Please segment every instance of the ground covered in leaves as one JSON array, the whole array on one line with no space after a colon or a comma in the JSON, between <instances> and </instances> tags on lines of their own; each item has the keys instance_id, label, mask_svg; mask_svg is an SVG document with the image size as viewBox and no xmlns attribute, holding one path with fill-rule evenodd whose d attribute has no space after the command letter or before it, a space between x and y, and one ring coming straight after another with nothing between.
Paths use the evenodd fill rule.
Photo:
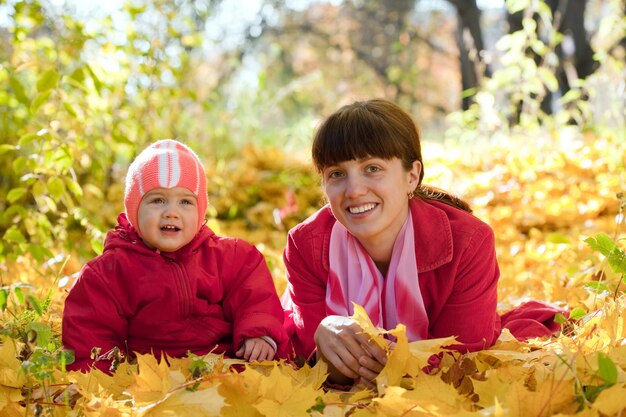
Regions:
<instances>
[{"instance_id":1,"label":"ground covered in leaves","mask_svg":"<svg viewBox=\"0 0 626 417\"><path fill-rule=\"evenodd\" d=\"M112 376L96 371L86 374L63 371L64 356L58 346L63 300L78 265L63 255L41 267L21 258L17 264L7 266L12 284L3 287L0 356L0 415L8 417L30 415L55 416L412 416L617 416L626 411L626 315L624 237L624 219L626 180L623 138L598 135L571 138L564 134L545 140L513 137L505 143L439 145L425 144L426 182L459 193L472 203L476 215L493 225L502 275L499 290L501 313L530 298L552 302L571 311L559 336L520 343L505 331L493 348L465 355L441 350L450 340L433 340L408 343L402 326L390 331L398 341L373 391L357 385L348 392L325 388L325 364L299 369L285 362L268 362L251 365L214 355L159 361L148 355L138 357L136 364L122 363ZM217 218L211 224L223 233L234 234L257 243L269 261L279 293L285 286L280 254L286 230L295 222L317 208L318 191L308 178L289 188L281 186L277 171L297 172L303 165L292 166L285 157L255 158L257 151L243 155L240 167L220 176L229 180L223 195L214 195L211 200L219 213L219 204L231 207L252 195L241 191L253 183L258 197L235 222ZM373 327L360 308L354 316L375 340L382 338L382 331Z\"/></svg>"}]
</instances>

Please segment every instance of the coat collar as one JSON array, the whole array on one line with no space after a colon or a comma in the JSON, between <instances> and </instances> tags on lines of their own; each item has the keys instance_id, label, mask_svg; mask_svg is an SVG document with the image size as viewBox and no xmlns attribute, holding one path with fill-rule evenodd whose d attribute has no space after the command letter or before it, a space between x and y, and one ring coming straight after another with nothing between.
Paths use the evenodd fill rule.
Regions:
<instances>
[{"instance_id":1,"label":"coat collar","mask_svg":"<svg viewBox=\"0 0 626 417\"><path fill-rule=\"evenodd\" d=\"M451 226L447 213L440 207L441 203L431 202L426 202L417 198L410 199L410 209L413 216L416 258L417 266L419 272L423 272L435 269L446 263L451 262L453 255L453 242Z\"/></svg>"}]
</instances>

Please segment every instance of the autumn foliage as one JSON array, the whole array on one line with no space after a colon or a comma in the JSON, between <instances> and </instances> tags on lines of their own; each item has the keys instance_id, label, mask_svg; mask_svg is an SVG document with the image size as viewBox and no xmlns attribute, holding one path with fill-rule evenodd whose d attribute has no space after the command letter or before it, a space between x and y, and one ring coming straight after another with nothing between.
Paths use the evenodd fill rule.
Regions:
<instances>
[{"instance_id":1,"label":"autumn foliage","mask_svg":"<svg viewBox=\"0 0 626 417\"><path fill-rule=\"evenodd\" d=\"M556 53L563 39L544 0L506 0L508 9L525 10L524 29L501 37L491 51L500 67L470 94L476 102L465 112L432 111L432 103L455 104L450 96L460 82L450 61L457 51L429 55L426 51L455 43L448 24L407 22L401 33L390 32L381 58L355 36L356 21L333 2L299 12L282 6L297 2L265 1L281 17L275 23L260 14L240 45L230 49L221 34L209 40L212 17L222 1L128 1L115 16L84 20L49 6L57 1L11 0L0 2L0 100L0 416L134 417L139 416L316 416L601 417L626 415L626 249L624 223L626 206L625 49L624 1L593 1L598 14L591 40L598 68L586 81L574 78L553 115L544 114L539 103L558 86L554 71L561 66ZM60 345L63 301L83 263L101 251L105 233L123 207L123 179L126 167L146 144L161 138L180 138L204 158L209 188L209 226L219 234L241 237L255 244L266 257L279 295L287 287L281 256L288 230L324 204L318 178L306 157L313 127L320 118L356 96L392 98L413 114L446 131L424 133L425 183L455 192L470 202L475 214L493 227L501 273L498 311L503 313L531 298L563 306L569 314L556 317L562 328L554 337L519 342L505 330L492 348L464 355L444 349L451 339L407 343L403 327L388 330L396 341L373 391L357 385L346 391L325 385L325 363L299 367L283 361L250 364L217 355L159 358L141 354L132 362L117 362L111 376L96 370L86 374L65 371L73 356ZM358 306L355 317L372 338L380 341L385 331L374 328ZM377 20L378 1L348 2L369 12ZM252 87L242 83L252 64L259 65ZM548 31L539 37L533 13ZM364 66L363 50L376 66ZM219 54L206 57L216 46L225 47ZM266 32L255 39L254 25ZM445 112L445 123L433 116Z\"/></svg>"},{"instance_id":2,"label":"autumn foliage","mask_svg":"<svg viewBox=\"0 0 626 417\"><path fill-rule=\"evenodd\" d=\"M63 298L73 278L67 273L80 266L60 259L44 271L57 271L53 286L48 274L25 258L10 266L17 283L3 288L3 339L0 350L0 413L4 416L42 415L107 416L393 416L619 416L626 406L626 311L623 280L626 268L623 246L624 189L626 156L622 143L611 137L588 136L572 142L559 137L542 147L527 148L516 137L506 144L484 144L480 147L425 144L427 182L455 189L472 201L476 214L494 226L502 275L499 291L501 312L527 298L537 298L569 308L570 318L560 317L562 332L553 338L518 342L505 330L495 346L487 350L463 355L443 349L452 339L408 343L402 326L389 331L397 341L373 391L357 385L347 392L325 386L326 364L298 368L286 361L250 364L216 355L160 360L150 355L139 355L135 363L120 363L115 373L108 376L96 370L86 374L64 371L64 361L70 358L58 346ZM280 266L280 237L286 232L275 226L274 218L264 216L267 242L259 241L262 230L250 235L241 223L215 220L216 227L257 241L273 269L277 288L284 288L284 275ZM257 150L238 162L247 165L232 172L231 179L235 184L241 175L264 175L282 170L300 170L301 175L312 175L307 165L290 163L275 150L274 165L256 165ZM302 186L289 201L284 190L266 201L279 210L291 204L306 213L316 207L297 205L312 199L310 186ZM354 317L373 338L382 339L384 331L376 329L358 306ZM258 185L267 192L275 187L270 183Z\"/></svg>"}]
</instances>

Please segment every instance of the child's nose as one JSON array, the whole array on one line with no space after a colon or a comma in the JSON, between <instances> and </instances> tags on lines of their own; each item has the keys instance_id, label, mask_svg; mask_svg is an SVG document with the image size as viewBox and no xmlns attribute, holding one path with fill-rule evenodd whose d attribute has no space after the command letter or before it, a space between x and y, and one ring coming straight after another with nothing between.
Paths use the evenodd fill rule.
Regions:
<instances>
[{"instance_id":1,"label":"child's nose","mask_svg":"<svg viewBox=\"0 0 626 417\"><path fill-rule=\"evenodd\" d=\"M177 218L179 215L177 210L176 210L174 205L168 204L165 207L163 214L165 218Z\"/></svg>"}]
</instances>

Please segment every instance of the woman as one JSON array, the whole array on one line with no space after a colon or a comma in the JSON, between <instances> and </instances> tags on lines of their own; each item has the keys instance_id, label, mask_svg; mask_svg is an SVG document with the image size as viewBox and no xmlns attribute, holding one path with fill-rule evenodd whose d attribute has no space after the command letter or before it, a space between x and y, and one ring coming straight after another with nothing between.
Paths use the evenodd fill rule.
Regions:
<instances>
[{"instance_id":1,"label":"woman","mask_svg":"<svg viewBox=\"0 0 626 417\"><path fill-rule=\"evenodd\" d=\"M400 322L406 326L409 341L450 336L456 336L460 344L453 347L461 351L474 351L492 346L501 331L500 319L496 311L499 271L495 253L493 232L488 225L472 215L466 203L446 193L423 185L424 172L418 131L411 117L394 103L379 99L345 105L325 120L315 133L312 149L313 163L322 176L323 188L329 204L290 231L284 257L289 285L282 302L288 312L287 327L291 334L296 354L307 358L313 353L330 364L329 382L344 384L358 380L368 385L382 369L386 360L385 352L373 343L349 317L353 314L353 302L363 306L375 326L392 329Z\"/></svg>"}]
</instances>

